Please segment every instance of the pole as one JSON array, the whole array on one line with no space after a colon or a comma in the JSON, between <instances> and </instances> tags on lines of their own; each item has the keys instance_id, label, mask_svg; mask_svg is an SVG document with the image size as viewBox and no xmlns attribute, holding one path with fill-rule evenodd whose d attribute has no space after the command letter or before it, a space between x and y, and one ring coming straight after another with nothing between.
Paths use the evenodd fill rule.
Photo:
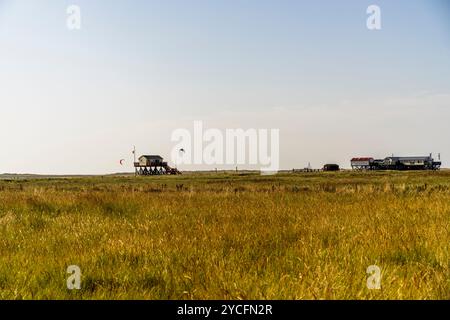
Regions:
<instances>
[{"instance_id":1,"label":"pole","mask_svg":"<svg viewBox=\"0 0 450 320\"><path fill-rule=\"evenodd\" d=\"M134 159L133 164L133 165L135 169L135 177L137 174L137 168L135 167L136 159L136 148L137 147L133 146L133 152L132 150L133 156L133 161Z\"/></svg>"}]
</instances>

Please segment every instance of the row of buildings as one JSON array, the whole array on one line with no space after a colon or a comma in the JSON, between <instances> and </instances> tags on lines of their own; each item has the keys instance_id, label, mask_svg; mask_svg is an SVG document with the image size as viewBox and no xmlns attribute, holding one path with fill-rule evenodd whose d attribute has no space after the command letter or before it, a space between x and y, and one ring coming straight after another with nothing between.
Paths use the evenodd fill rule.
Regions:
<instances>
[{"instance_id":1,"label":"row of buildings","mask_svg":"<svg viewBox=\"0 0 450 320\"><path fill-rule=\"evenodd\" d=\"M431 154L428 156L415 156L409 157L395 156L387 157L383 159L377 159L370 157L359 157L351 159L351 166L353 170L439 170L441 166L440 155L438 156L439 161L434 160ZM134 164L136 175L150 175L173 174L180 174L180 172L175 168L170 167L160 155L142 155ZM325 171L340 171L339 165L335 164L325 164L322 170ZM309 165L304 171L314 171Z\"/></svg>"},{"instance_id":2,"label":"row of buildings","mask_svg":"<svg viewBox=\"0 0 450 320\"><path fill-rule=\"evenodd\" d=\"M405 157L399 156L395 156L387 157L383 159L375 159L371 157L365 157L355 158L351 159L351 163L352 169L357 170L439 170L441 165L440 156L439 157L439 161L434 160L431 154L428 156L409 156Z\"/></svg>"}]
</instances>

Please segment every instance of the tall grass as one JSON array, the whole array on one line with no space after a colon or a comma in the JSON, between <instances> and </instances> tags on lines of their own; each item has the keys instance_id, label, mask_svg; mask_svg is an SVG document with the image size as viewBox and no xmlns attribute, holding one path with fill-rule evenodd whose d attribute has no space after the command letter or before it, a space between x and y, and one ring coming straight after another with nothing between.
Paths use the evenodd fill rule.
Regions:
<instances>
[{"instance_id":1,"label":"tall grass","mask_svg":"<svg viewBox=\"0 0 450 320\"><path fill-rule=\"evenodd\" d=\"M273 176L212 174L175 177L130 178L120 177L0 181L0 298L5 299L450 299L449 247L450 237L450 172L408 173L379 173L285 174ZM79 265L82 272L81 290L67 290L67 265ZM382 271L381 290L369 290L366 285L368 265L378 265Z\"/></svg>"}]
</instances>

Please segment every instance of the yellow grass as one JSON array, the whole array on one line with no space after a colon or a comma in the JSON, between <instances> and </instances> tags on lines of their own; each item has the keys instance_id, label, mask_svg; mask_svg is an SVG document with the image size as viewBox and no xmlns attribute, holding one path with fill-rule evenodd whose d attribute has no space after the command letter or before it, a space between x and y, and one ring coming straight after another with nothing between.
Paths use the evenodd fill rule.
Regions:
<instances>
[{"instance_id":1,"label":"yellow grass","mask_svg":"<svg viewBox=\"0 0 450 320\"><path fill-rule=\"evenodd\" d=\"M195 174L172 177L135 178L127 177L16 180L0 182L0 299L450 299L449 247L450 237L450 172L438 172L380 173L313 173L260 176L256 174ZM68 290L66 285L68 265L78 265L82 271L81 290ZM366 268L371 265L378 265L382 270L381 290L368 290Z\"/></svg>"}]
</instances>

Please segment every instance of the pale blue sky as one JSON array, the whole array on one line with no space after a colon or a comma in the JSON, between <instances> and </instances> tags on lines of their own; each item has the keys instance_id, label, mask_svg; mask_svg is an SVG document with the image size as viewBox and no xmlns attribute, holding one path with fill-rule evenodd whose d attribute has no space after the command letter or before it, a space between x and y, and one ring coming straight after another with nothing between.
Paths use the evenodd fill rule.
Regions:
<instances>
[{"instance_id":1,"label":"pale blue sky","mask_svg":"<svg viewBox=\"0 0 450 320\"><path fill-rule=\"evenodd\" d=\"M332 161L348 167L350 157L367 155L379 157L395 154L415 155L441 152L445 166L450 165L450 23L450 3L444 0L350 1L276 1L246 0L158 1L54 0L24 1L0 0L0 172L59 173L106 173L131 169L130 150L135 144L139 153L157 153L169 158L171 148L170 133L177 128L192 128L192 120L203 120L206 127L229 128L280 128L281 168L303 168L309 161L315 168ZM366 27L366 9L371 3L381 7L382 31L369 31ZM71 3L81 7L82 30L70 32L66 26L66 9ZM117 164L122 157L128 159L125 169Z\"/></svg>"}]
</instances>

